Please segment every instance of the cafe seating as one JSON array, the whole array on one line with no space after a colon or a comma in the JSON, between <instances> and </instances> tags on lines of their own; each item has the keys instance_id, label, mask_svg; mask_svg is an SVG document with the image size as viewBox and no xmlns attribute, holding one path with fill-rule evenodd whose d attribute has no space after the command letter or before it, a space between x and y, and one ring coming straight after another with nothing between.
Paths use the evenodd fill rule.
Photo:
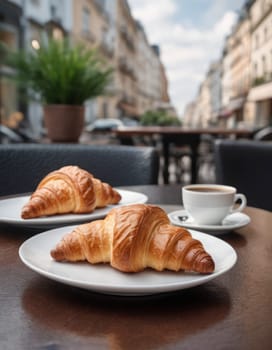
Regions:
<instances>
[{"instance_id":1,"label":"cafe seating","mask_svg":"<svg viewBox=\"0 0 272 350\"><path fill-rule=\"evenodd\" d=\"M205 182L208 177L213 179L214 169L214 136L206 134L201 134L199 145L197 149L197 182ZM172 158L175 164L175 168L176 182L185 184L186 183L190 183L191 180L190 175L190 169L192 161L192 151L189 145L183 145L171 144L170 151L170 158Z\"/></svg>"},{"instance_id":2,"label":"cafe seating","mask_svg":"<svg viewBox=\"0 0 272 350\"><path fill-rule=\"evenodd\" d=\"M63 144L23 144L4 144L0 146L0 180L1 178L0 192L0 196L21 193L31 192L43 177L49 172L66 165L76 165L90 172L96 177L115 186L125 186L155 184L158 182L159 162L159 158L156 150L151 147L140 147L113 145L101 146L97 145Z\"/></svg>"},{"instance_id":3,"label":"cafe seating","mask_svg":"<svg viewBox=\"0 0 272 350\"><path fill-rule=\"evenodd\" d=\"M260 129L253 135L253 139L255 140L264 141L271 141L272 139L272 126L267 126Z\"/></svg>"},{"instance_id":4,"label":"cafe seating","mask_svg":"<svg viewBox=\"0 0 272 350\"><path fill-rule=\"evenodd\" d=\"M272 175L272 142L266 141L244 140L216 140L215 145L216 183L235 186L240 193L244 193L247 197L248 205L272 211L272 187L271 183Z\"/></svg>"}]
</instances>

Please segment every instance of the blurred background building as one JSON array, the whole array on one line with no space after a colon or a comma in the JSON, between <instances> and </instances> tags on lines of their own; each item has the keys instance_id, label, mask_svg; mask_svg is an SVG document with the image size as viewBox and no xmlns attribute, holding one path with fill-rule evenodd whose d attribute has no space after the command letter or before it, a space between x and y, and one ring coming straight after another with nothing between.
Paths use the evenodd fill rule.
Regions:
<instances>
[{"instance_id":1,"label":"blurred background building","mask_svg":"<svg viewBox=\"0 0 272 350\"><path fill-rule=\"evenodd\" d=\"M98 50L106 64L114 68L113 78L106 95L86 102L86 124L90 123L99 118L119 118L126 121L138 120L141 115L151 109L164 108L174 114L175 110L170 101L168 91L168 81L164 66L160 58L160 48L156 45L149 43L143 26L133 18L127 0L1 0L0 13L0 41L12 49L38 50L43 41L49 38L60 39L67 38L73 43L82 43L87 46ZM12 75L12 71L7 66L0 66L0 86L1 124L12 126L11 121L25 123L34 137L38 137L43 133L42 114L42 109L39 103L23 101L20 97L20 92L6 76Z\"/></svg>"},{"instance_id":2,"label":"blurred background building","mask_svg":"<svg viewBox=\"0 0 272 350\"><path fill-rule=\"evenodd\" d=\"M67 38L73 43L82 43L87 46L98 50L106 64L114 68L113 78L106 95L86 102L86 125L97 119L117 118L127 123L138 120L145 112L158 109L167 111L173 115L177 114L169 96L167 74L161 59L159 46L149 42L143 25L133 17L127 0L1 0L0 13L0 41L12 49L38 50L43 40L50 38L60 39ZM183 115L178 116L184 126L195 127L203 127L214 126L259 128L271 124L272 120L272 0L246 0L240 11L237 22L229 35L225 38L224 47L218 61L211 62L205 77L199 87L197 95L186 107ZM9 67L1 65L0 70L0 123L14 127L18 124L25 125L35 138L43 134L42 109L40 104L22 99L20 92L8 78L13 72Z\"/></svg>"},{"instance_id":3,"label":"blurred background building","mask_svg":"<svg viewBox=\"0 0 272 350\"><path fill-rule=\"evenodd\" d=\"M241 10L238 20L231 33L225 40L224 47L221 57L217 62L212 62L204 80L194 101L190 102L185 109L184 116L184 125L191 126L208 126L217 125L225 127L242 127L259 128L272 124L272 0L247 0Z\"/></svg>"}]
</instances>

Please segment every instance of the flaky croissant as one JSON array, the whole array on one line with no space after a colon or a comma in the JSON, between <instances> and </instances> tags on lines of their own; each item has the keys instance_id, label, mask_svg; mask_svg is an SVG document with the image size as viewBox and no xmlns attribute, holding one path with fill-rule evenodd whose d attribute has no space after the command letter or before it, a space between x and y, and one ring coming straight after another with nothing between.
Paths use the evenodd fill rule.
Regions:
<instances>
[{"instance_id":1,"label":"flaky croissant","mask_svg":"<svg viewBox=\"0 0 272 350\"><path fill-rule=\"evenodd\" d=\"M191 234L183 228L171 225L166 213L160 207L146 204L135 204L112 209L108 214L104 220L97 220L90 223L79 225L70 233L66 234L51 252L51 256L58 261L82 261L86 260L92 264L104 262L105 263L109 262L112 267L124 272L137 272L149 267L159 271L166 269L176 271L183 270L201 273L210 273L214 271L214 263L212 257L205 251L201 242L192 238Z\"/></svg>"},{"instance_id":2,"label":"flaky croissant","mask_svg":"<svg viewBox=\"0 0 272 350\"><path fill-rule=\"evenodd\" d=\"M29 200L22 209L21 215L23 219L27 219L50 215L72 213L90 213L96 208L103 207L109 204L115 204L119 202L121 198L120 194L108 184L101 181L88 172L76 166L66 166L50 173L42 179L34 193L31 196Z\"/></svg>"}]
</instances>

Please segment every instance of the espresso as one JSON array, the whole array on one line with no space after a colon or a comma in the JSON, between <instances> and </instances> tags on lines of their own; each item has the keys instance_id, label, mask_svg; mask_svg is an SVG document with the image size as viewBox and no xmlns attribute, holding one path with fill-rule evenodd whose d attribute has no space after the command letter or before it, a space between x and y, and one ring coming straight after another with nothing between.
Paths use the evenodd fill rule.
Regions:
<instances>
[{"instance_id":1,"label":"espresso","mask_svg":"<svg viewBox=\"0 0 272 350\"><path fill-rule=\"evenodd\" d=\"M197 192L214 193L229 193L230 191L226 189L222 188L205 187L194 187L190 188L187 188L188 191Z\"/></svg>"}]
</instances>

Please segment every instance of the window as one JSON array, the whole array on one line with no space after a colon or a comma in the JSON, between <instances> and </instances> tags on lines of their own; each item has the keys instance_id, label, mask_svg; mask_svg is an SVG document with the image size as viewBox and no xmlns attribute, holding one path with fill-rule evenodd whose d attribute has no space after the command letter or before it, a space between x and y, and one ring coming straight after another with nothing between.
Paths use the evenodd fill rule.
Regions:
<instances>
[{"instance_id":1,"label":"window","mask_svg":"<svg viewBox=\"0 0 272 350\"><path fill-rule=\"evenodd\" d=\"M90 32L90 12L88 8L84 7L82 11L82 31L83 33L87 33Z\"/></svg>"},{"instance_id":2,"label":"window","mask_svg":"<svg viewBox=\"0 0 272 350\"><path fill-rule=\"evenodd\" d=\"M272 51L271 49L270 56L270 67L271 79L272 77Z\"/></svg>"},{"instance_id":3,"label":"window","mask_svg":"<svg viewBox=\"0 0 272 350\"><path fill-rule=\"evenodd\" d=\"M255 39L255 48L257 49L259 45L259 38L258 34L256 34Z\"/></svg>"},{"instance_id":4,"label":"window","mask_svg":"<svg viewBox=\"0 0 272 350\"><path fill-rule=\"evenodd\" d=\"M108 106L107 102L103 102L102 108L103 108L102 114L103 112L103 118L108 118Z\"/></svg>"},{"instance_id":5,"label":"window","mask_svg":"<svg viewBox=\"0 0 272 350\"><path fill-rule=\"evenodd\" d=\"M51 4L50 9L50 13L52 18L55 18L57 13L57 10L55 5L53 4Z\"/></svg>"},{"instance_id":6,"label":"window","mask_svg":"<svg viewBox=\"0 0 272 350\"><path fill-rule=\"evenodd\" d=\"M259 77L258 76L258 65L256 62L254 65L254 73L253 73L255 78Z\"/></svg>"},{"instance_id":7,"label":"window","mask_svg":"<svg viewBox=\"0 0 272 350\"><path fill-rule=\"evenodd\" d=\"M264 55L262 58L262 64L263 68L262 66L263 72L263 77L265 78L267 73L267 69L266 58Z\"/></svg>"},{"instance_id":8,"label":"window","mask_svg":"<svg viewBox=\"0 0 272 350\"><path fill-rule=\"evenodd\" d=\"M264 42L268 41L267 40L268 34L267 36L268 32L267 27L265 27L264 30Z\"/></svg>"},{"instance_id":9,"label":"window","mask_svg":"<svg viewBox=\"0 0 272 350\"><path fill-rule=\"evenodd\" d=\"M11 115L17 111L18 109L18 98L16 86L14 82L4 76L0 76L0 98L1 102L0 111L0 124L10 125L9 124L11 118Z\"/></svg>"},{"instance_id":10,"label":"window","mask_svg":"<svg viewBox=\"0 0 272 350\"><path fill-rule=\"evenodd\" d=\"M5 44L11 49L17 49L18 45L18 36L17 29L14 27L7 24L0 23L0 42L4 43Z\"/></svg>"},{"instance_id":11,"label":"window","mask_svg":"<svg viewBox=\"0 0 272 350\"><path fill-rule=\"evenodd\" d=\"M59 40L63 39L63 31L60 29L56 27L54 29L53 27L52 35L54 39Z\"/></svg>"},{"instance_id":12,"label":"window","mask_svg":"<svg viewBox=\"0 0 272 350\"><path fill-rule=\"evenodd\" d=\"M266 1L267 0L263 0L262 7L262 15L264 15L266 11L267 6Z\"/></svg>"},{"instance_id":13,"label":"window","mask_svg":"<svg viewBox=\"0 0 272 350\"><path fill-rule=\"evenodd\" d=\"M13 69L5 65L0 64L0 124L7 124L11 115L18 110L18 98L17 89L15 84L12 80L8 78L13 73ZM0 23L0 42L5 44L8 48L14 50L18 48L18 39L19 37L18 28L13 26L6 23Z\"/></svg>"},{"instance_id":14,"label":"window","mask_svg":"<svg viewBox=\"0 0 272 350\"><path fill-rule=\"evenodd\" d=\"M38 0L31 0L32 5L35 6L39 6L40 5L40 1Z\"/></svg>"}]
</instances>

